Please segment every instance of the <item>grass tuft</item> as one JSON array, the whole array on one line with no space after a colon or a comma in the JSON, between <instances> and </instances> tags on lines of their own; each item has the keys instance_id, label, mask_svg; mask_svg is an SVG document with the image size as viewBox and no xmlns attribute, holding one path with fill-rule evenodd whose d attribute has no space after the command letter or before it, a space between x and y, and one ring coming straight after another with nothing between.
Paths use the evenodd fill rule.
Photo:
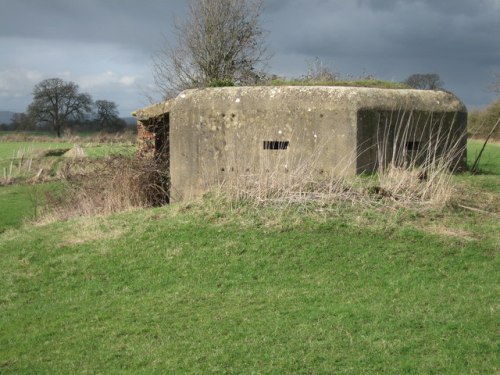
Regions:
<instances>
[{"instance_id":1,"label":"grass tuft","mask_svg":"<svg viewBox=\"0 0 500 375\"><path fill-rule=\"evenodd\" d=\"M270 80L264 83L267 86L333 86L356 87L381 88L386 89L406 89L411 88L403 83L374 79L348 80L339 80L327 81L309 80L305 81L301 80L296 80L274 79L275 80Z\"/></svg>"}]
</instances>

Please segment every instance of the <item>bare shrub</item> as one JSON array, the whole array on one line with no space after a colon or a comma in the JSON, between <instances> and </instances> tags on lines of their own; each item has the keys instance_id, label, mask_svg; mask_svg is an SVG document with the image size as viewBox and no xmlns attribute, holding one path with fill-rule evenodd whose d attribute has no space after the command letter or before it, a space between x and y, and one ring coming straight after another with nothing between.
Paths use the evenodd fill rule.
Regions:
<instances>
[{"instance_id":1,"label":"bare shrub","mask_svg":"<svg viewBox=\"0 0 500 375\"><path fill-rule=\"evenodd\" d=\"M334 82L340 79L340 74L334 71L334 70L331 66L326 64L318 57L317 57L308 62L308 69L307 74L298 80L308 83L321 82Z\"/></svg>"},{"instance_id":2,"label":"bare shrub","mask_svg":"<svg viewBox=\"0 0 500 375\"><path fill-rule=\"evenodd\" d=\"M408 77L404 82L406 84L411 87L416 89L427 90L434 90L441 89L444 84L440 78L439 74L433 73L427 74L413 74Z\"/></svg>"},{"instance_id":3,"label":"bare shrub","mask_svg":"<svg viewBox=\"0 0 500 375\"><path fill-rule=\"evenodd\" d=\"M117 212L135 208L156 206L168 203L168 171L163 169L156 159L114 157L95 160L75 159L70 161L63 166L60 171L61 177L67 181L67 187L63 196L59 198L52 197L49 202L53 209L51 215L57 218L67 218L77 216L87 216Z\"/></svg>"},{"instance_id":4,"label":"bare shrub","mask_svg":"<svg viewBox=\"0 0 500 375\"><path fill-rule=\"evenodd\" d=\"M500 140L500 128L495 128L495 124L500 118L500 100L495 100L485 108L482 110L477 110L469 112L468 125L470 136L477 139L485 139L491 133L491 138L496 141Z\"/></svg>"}]
</instances>

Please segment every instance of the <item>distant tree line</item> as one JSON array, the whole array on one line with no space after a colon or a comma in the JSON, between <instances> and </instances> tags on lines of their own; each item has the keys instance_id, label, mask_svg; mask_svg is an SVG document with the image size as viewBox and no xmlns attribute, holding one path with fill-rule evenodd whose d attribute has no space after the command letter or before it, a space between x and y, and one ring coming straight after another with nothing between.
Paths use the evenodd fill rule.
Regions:
<instances>
[{"instance_id":1,"label":"distant tree line","mask_svg":"<svg viewBox=\"0 0 500 375\"><path fill-rule=\"evenodd\" d=\"M54 131L59 138L67 128L76 131L91 131L114 132L122 131L127 125L125 121L119 117L118 107L115 102L101 99L94 102L89 94L80 92L78 85L73 82L66 82L59 78L51 78L42 81L33 87L33 100L25 113L16 113L12 118L10 124L2 124L1 130L14 130L18 131L45 130Z\"/></svg>"}]
</instances>

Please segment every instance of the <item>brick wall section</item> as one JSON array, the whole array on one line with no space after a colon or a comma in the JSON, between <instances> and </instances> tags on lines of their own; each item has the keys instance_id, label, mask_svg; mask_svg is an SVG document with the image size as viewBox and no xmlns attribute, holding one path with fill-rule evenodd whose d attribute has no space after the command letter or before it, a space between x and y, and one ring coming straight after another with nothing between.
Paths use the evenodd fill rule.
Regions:
<instances>
[{"instance_id":1,"label":"brick wall section","mask_svg":"<svg viewBox=\"0 0 500 375\"><path fill-rule=\"evenodd\" d=\"M140 121L137 121L137 129L138 133L137 138L137 150L139 155L144 156L153 156L155 151L155 133L153 132Z\"/></svg>"}]
</instances>

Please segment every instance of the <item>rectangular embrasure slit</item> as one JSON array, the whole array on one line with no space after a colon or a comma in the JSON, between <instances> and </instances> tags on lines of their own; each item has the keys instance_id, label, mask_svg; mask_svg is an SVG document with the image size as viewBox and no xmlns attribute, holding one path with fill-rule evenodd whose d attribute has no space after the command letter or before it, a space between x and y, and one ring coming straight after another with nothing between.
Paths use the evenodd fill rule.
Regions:
<instances>
[{"instance_id":1,"label":"rectangular embrasure slit","mask_svg":"<svg viewBox=\"0 0 500 375\"><path fill-rule=\"evenodd\" d=\"M418 151L420 147L420 142L416 141L410 141L406 143L406 150L409 151Z\"/></svg>"},{"instance_id":2,"label":"rectangular embrasure slit","mask_svg":"<svg viewBox=\"0 0 500 375\"><path fill-rule=\"evenodd\" d=\"M289 141L263 141L263 149L266 150L285 150L287 149L289 145Z\"/></svg>"}]
</instances>

